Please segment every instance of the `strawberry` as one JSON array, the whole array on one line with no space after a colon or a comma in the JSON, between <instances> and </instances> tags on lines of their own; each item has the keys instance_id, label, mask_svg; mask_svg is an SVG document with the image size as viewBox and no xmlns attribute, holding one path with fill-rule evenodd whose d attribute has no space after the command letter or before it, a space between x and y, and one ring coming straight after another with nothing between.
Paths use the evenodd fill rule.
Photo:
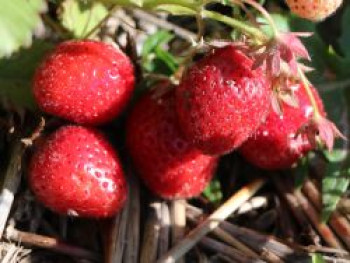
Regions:
<instances>
[{"instance_id":1,"label":"strawberry","mask_svg":"<svg viewBox=\"0 0 350 263\"><path fill-rule=\"evenodd\" d=\"M83 40L78 41L69 41L59 44L46 58L40 65L35 74L33 84L33 91L37 102L41 109L46 112L80 124L88 124L95 125L104 123L109 121L118 115L124 107L130 98L134 88L134 82L133 67L131 62L127 56L120 50L102 42Z\"/></svg>"},{"instance_id":2,"label":"strawberry","mask_svg":"<svg viewBox=\"0 0 350 263\"><path fill-rule=\"evenodd\" d=\"M148 187L155 193L164 198L170 199L177 198L187 198L195 196L201 193L212 177L217 164L217 158L205 155L190 145L188 141L184 139L179 129L176 116L174 92L169 92L157 99L152 98L150 93L143 97L135 106L128 120L127 127L127 145L132 158L141 178Z\"/></svg>"},{"instance_id":3,"label":"strawberry","mask_svg":"<svg viewBox=\"0 0 350 263\"><path fill-rule=\"evenodd\" d=\"M288 105L285 103L281 103L283 115L282 116L272 110L267 118L265 123L261 125L255 134L250 138L240 147L240 151L247 160L258 167L269 170L273 170L290 168L297 160L313 148L310 142L305 135L300 135L296 136L298 131L302 126L307 124L310 119L313 115L313 108L302 84L297 84L291 87L298 102L299 106L295 107ZM313 92L319 108L324 116L325 115L322 102L316 90L313 88Z\"/></svg>"},{"instance_id":4,"label":"strawberry","mask_svg":"<svg viewBox=\"0 0 350 263\"><path fill-rule=\"evenodd\" d=\"M176 92L176 104L180 125L186 137L199 149L208 154L215 155L227 153L240 146L258 127L268 114L270 102L270 89L267 81L260 69L252 70L253 61L235 47L231 45L215 50L198 62L193 65L184 75Z\"/></svg>"},{"instance_id":5,"label":"strawberry","mask_svg":"<svg viewBox=\"0 0 350 263\"><path fill-rule=\"evenodd\" d=\"M303 18L313 21L318 22L316 21L321 21L333 14L340 6L344 0L286 0L287 4L293 13Z\"/></svg>"},{"instance_id":6,"label":"strawberry","mask_svg":"<svg viewBox=\"0 0 350 263\"><path fill-rule=\"evenodd\" d=\"M114 215L123 205L126 199L127 191L126 183L120 162L115 152L103 136L95 130L78 126L66 126L59 129L46 139L44 143L39 147L32 157L29 166L29 181L32 189L36 196L41 202L52 210L59 213L77 216L90 217L108 217Z\"/></svg>"}]
</instances>

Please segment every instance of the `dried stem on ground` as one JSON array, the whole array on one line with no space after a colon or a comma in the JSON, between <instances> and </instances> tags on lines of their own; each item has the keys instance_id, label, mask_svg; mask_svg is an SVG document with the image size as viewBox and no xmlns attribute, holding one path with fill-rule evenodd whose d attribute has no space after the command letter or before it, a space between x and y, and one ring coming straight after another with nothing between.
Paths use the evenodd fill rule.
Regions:
<instances>
[{"instance_id":1,"label":"dried stem on ground","mask_svg":"<svg viewBox=\"0 0 350 263\"><path fill-rule=\"evenodd\" d=\"M260 256L255 252L239 240L224 230L219 226L217 228L213 230L213 234L218 238L237 249L243 252L248 256L254 258L259 258ZM196 207L189 205L187 205L188 217L191 222L198 224L200 220L203 216L203 211L200 209Z\"/></svg>"},{"instance_id":2,"label":"dried stem on ground","mask_svg":"<svg viewBox=\"0 0 350 263\"><path fill-rule=\"evenodd\" d=\"M236 249L230 246L223 243L207 237L203 237L200 243L202 245L209 250L221 253L238 262L253 263L261 263L265 262L261 260L256 258L252 258L244 254L244 252Z\"/></svg>"},{"instance_id":3,"label":"dried stem on ground","mask_svg":"<svg viewBox=\"0 0 350 263\"><path fill-rule=\"evenodd\" d=\"M168 251L169 246L170 232L170 214L168 205L164 200L161 204L161 223L160 221L161 226L160 230L158 248L158 255L160 256Z\"/></svg>"},{"instance_id":4,"label":"dried stem on ground","mask_svg":"<svg viewBox=\"0 0 350 263\"><path fill-rule=\"evenodd\" d=\"M346 218L336 211L334 211L330 217L329 222L330 225L334 230L338 236L343 242L350 251L350 224ZM321 194L319 190L318 190L316 186L312 181L308 180L307 179L303 186L302 190L305 195L312 203L320 214L321 209L322 211Z\"/></svg>"},{"instance_id":5,"label":"dried stem on ground","mask_svg":"<svg viewBox=\"0 0 350 263\"><path fill-rule=\"evenodd\" d=\"M157 253L161 223L161 202L158 200L153 200L149 205L148 211L148 215L146 220L143 239L140 258L140 263L152 263L156 262L157 257Z\"/></svg>"},{"instance_id":6,"label":"dried stem on ground","mask_svg":"<svg viewBox=\"0 0 350 263\"><path fill-rule=\"evenodd\" d=\"M158 263L167 263L174 262L185 254L203 238L207 234L217 227L221 222L225 220L245 202L250 198L264 185L265 181L262 179L258 179L246 186L241 189L236 193L208 217L194 229L183 239L176 245L171 249L164 256L159 259Z\"/></svg>"},{"instance_id":7,"label":"dried stem on ground","mask_svg":"<svg viewBox=\"0 0 350 263\"><path fill-rule=\"evenodd\" d=\"M158 26L160 28L171 31L178 36L190 42L194 41L196 38L196 34L192 32L174 24L169 22L164 19L160 18L157 16L139 9L133 9L131 11L134 17L135 17L141 20L141 21L145 21L153 24Z\"/></svg>"},{"instance_id":8,"label":"dried stem on ground","mask_svg":"<svg viewBox=\"0 0 350 263\"><path fill-rule=\"evenodd\" d=\"M171 215L172 235L172 246L173 246L180 240L185 236L186 224L186 200L180 199L176 200L171 201L171 211L170 209ZM184 263L184 258L179 258L181 259L178 259L177 263Z\"/></svg>"},{"instance_id":9,"label":"dried stem on ground","mask_svg":"<svg viewBox=\"0 0 350 263\"><path fill-rule=\"evenodd\" d=\"M122 262L123 255L125 247L126 234L127 224L129 220L129 206L130 198L128 198L124 207L111 221L107 223L105 234L105 262L110 263L118 262Z\"/></svg>"},{"instance_id":10,"label":"dried stem on ground","mask_svg":"<svg viewBox=\"0 0 350 263\"><path fill-rule=\"evenodd\" d=\"M244 214L261 208L267 207L268 203L267 197L265 196L257 196L250 199L250 200L246 202L237 210L236 215Z\"/></svg>"},{"instance_id":11,"label":"dried stem on ground","mask_svg":"<svg viewBox=\"0 0 350 263\"><path fill-rule=\"evenodd\" d=\"M58 239L26 232L20 231L15 229L10 225L6 230L4 237L8 240L14 242L18 242L30 246L47 249L60 253L75 257L86 259L99 262L101 259L99 255L83 248L78 247L64 243Z\"/></svg>"},{"instance_id":12,"label":"dried stem on ground","mask_svg":"<svg viewBox=\"0 0 350 263\"><path fill-rule=\"evenodd\" d=\"M259 257L260 256L251 249L234 237L219 227L217 227L217 228L213 230L213 234L217 236L218 238L235 248L236 248L241 251L246 255L252 258L258 259Z\"/></svg>"},{"instance_id":13,"label":"dried stem on ground","mask_svg":"<svg viewBox=\"0 0 350 263\"><path fill-rule=\"evenodd\" d=\"M340 200L337 207L342 213L350 215L350 198L344 198Z\"/></svg>"},{"instance_id":14,"label":"dried stem on ground","mask_svg":"<svg viewBox=\"0 0 350 263\"><path fill-rule=\"evenodd\" d=\"M321 240L320 237L313 228L310 223L303 211L303 210L297 199L292 192L294 190L288 188L281 178L276 175L276 176L272 176L274 184L279 195L288 205L293 215L298 222L298 224L302 229L301 235L305 236L306 237L315 245L320 245Z\"/></svg>"},{"instance_id":15,"label":"dried stem on ground","mask_svg":"<svg viewBox=\"0 0 350 263\"><path fill-rule=\"evenodd\" d=\"M317 211L316 210L306 197L305 197L301 191L297 190L296 189L294 195L295 195L299 203L302 207L304 211L304 212L308 217L310 221L320 234L326 243L332 247L337 248L343 248L342 244L340 242L328 225L322 222Z\"/></svg>"},{"instance_id":16,"label":"dried stem on ground","mask_svg":"<svg viewBox=\"0 0 350 263\"><path fill-rule=\"evenodd\" d=\"M5 229L9 214L11 210L15 195L21 179L21 170L22 156L24 152L25 148L23 144L19 140L13 145L9 163L6 171L2 188L0 195L0 240L2 236Z\"/></svg>"},{"instance_id":17,"label":"dried stem on ground","mask_svg":"<svg viewBox=\"0 0 350 263\"><path fill-rule=\"evenodd\" d=\"M309 253L321 253L324 255L335 255L339 258L340 257L350 257L350 255L348 251L341 249L332 248L328 247L318 246L309 246L305 247L301 247L301 248Z\"/></svg>"},{"instance_id":18,"label":"dried stem on ground","mask_svg":"<svg viewBox=\"0 0 350 263\"><path fill-rule=\"evenodd\" d=\"M30 253L32 251L29 249L25 249L21 246L17 246L16 244L10 243L6 243L2 242L1 244L0 242L0 257L1 263L10 263L17 262L24 257Z\"/></svg>"},{"instance_id":19,"label":"dried stem on ground","mask_svg":"<svg viewBox=\"0 0 350 263\"><path fill-rule=\"evenodd\" d=\"M285 208L289 205L287 205L285 200L275 195L275 199L276 207L279 219L278 222L278 227L282 237L283 237L288 241L293 243L298 235L297 232L296 222L293 219L291 213L288 209Z\"/></svg>"},{"instance_id":20,"label":"dried stem on ground","mask_svg":"<svg viewBox=\"0 0 350 263\"><path fill-rule=\"evenodd\" d=\"M236 238L236 239L245 244L258 253L260 258L268 262L280 262L287 259L290 260L294 260L299 262L308 261L309 259L308 255L300 249L293 249L285 244L270 236L268 236L246 228L237 226L226 221L224 221L220 224L219 228L223 230ZM188 211L187 213L188 217L191 221L198 222L203 216L202 210L192 207L188 206Z\"/></svg>"},{"instance_id":21,"label":"dried stem on ground","mask_svg":"<svg viewBox=\"0 0 350 263\"><path fill-rule=\"evenodd\" d=\"M129 175L129 185L133 186L129 188L129 194L130 198L129 203L129 207L130 215L128 219L127 231L126 240L126 244L125 253L123 258L123 262L128 263L139 263L139 253L140 231L140 188L138 180L134 175Z\"/></svg>"}]
</instances>

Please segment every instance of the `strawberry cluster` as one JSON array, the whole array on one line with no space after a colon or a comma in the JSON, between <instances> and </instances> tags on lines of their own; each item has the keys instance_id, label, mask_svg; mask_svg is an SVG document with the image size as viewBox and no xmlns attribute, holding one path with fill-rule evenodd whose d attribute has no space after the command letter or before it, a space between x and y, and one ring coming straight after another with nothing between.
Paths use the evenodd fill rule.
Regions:
<instances>
[{"instance_id":1,"label":"strawberry cluster","mask_svg":"<svg viewBox=\"0 0 350 263\"><path fill-rule=\"evenodd\" d=\"M276 112L271 102L274 84L260 65L243 50L233 45L227 45L213 50L186 70L178 86L161 95L151 92L146 93L134 106L127 119L126 130L126 145L138 173L145 185L158 195L167 199L192 197L201 193L213 176L220 156L238 150L251 163L264 169L283 169L291 167L297 160L315 147L312 137L300 130L307 128L314 115L314 106L302 83L288 82L288 89L298 106L290 105L287 100L278 100L281 113ZM62 127L45 139L32 156L29 171L29 181L37 198L54 211L66 214L93 217L111 217L122 207L127 195L127 185L122 166L117 154L106 138L92 126L103 124L116 118L129 101L134 89L134 76L132 63L122 51L105 43L92 41L69 41L59 45L42 63L34 76L33 91L40 108L45 112L70 121L77 124ZM322 102L315 89L311 89L318 106L318 115L325 117Z\"/></svg>"}]
</instances>

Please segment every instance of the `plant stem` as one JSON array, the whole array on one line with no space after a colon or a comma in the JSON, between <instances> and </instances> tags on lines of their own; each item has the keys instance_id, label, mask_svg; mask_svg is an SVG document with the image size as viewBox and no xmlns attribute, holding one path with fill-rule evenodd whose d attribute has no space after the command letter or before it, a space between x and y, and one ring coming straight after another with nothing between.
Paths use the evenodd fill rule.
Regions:
<instances>
[{"instance_id":1,"label":"plant stem","mask_svg":"<svg viewBox=\"0 0 350 263\"><path fill-rule=\"evenodd\" d=\"M309 80L307 78L302 70L301 70L299 66L298 69L299 76L303 84L303 86L307 94L311 104L314 110L314 117L316 120L322 118L321 114L313 93L311 89Z\"/></svg>"},{"instance_id":2,"label":"plant stem","mask_svg":"<svg viewBox=\"0 0 350 263\"><path fill-rule=\"evenodd\" d=\"M145 0L140 4L135 3L135 0L134 2L129 0L116 0L118 1L113 1L113 2L119 6L126 7L138 7L144 9L149 9L147 10L155 9L159 6L164 5L175 5L190 8L188 9L196 10L200 4L200 1L194 0ZM103 2L110 3L111 1L109 0L102 0Z\"/></svg>"},{"instance_id":3,"label":"plant stem","mask_svg":"<svg viewBox=\"0 0 350 263\"><path fill-rule=\"evenodd\" d=\"M267 37L262 31L255 27L247 25L247 24L243 22L227 16L223 15L222 14L207 10L203 10L202 13L203 17L204 17L216 20L226 24L243 32L252 36L253 36L262 41L266 41Z\"/></svg>"},{"instance_id":4,"label":"plant stem","mask_svg":"<svg viewBox=\"0 0 350 263\"><path fill-rule=\"evenodd\" d=\"M23 144L19 141L16 141L13 146L9 163L6 171L4 176L4 180L3 184L0 189L0 239L1 239L6 226L11 209L14 201L14 197L20 183L21 177L21 170L22 156L24 152L25 148Z\"/></svg>"},{"instance_id":5,"label":"plant stem","mask_svg":"<svg viewBox=\"0 0 350 263\"><path fill-rule=\"evenodd\" d=\"M274 21L271 16L266 10L265 8L258 3L253 0L240 0L240 1L248 4L255 8L257 10L264 16L271 27L273 31L274 35L274 37L278 35L278 30ZM232 1L235 2L235 0Z\"/></svg>"},{"instance_id":6,"label":"plant stem","mask_svg":"<svg viewBox=\"0 0 350 263\"><path fill-rule=\"evenodd\" d=\"M230 199L229 199L200 224L195 228L183 239L179 242L156 262L160 263L173 263L180 258L185 254L194 246L206 235L213 230L229 216L235 211L245 202L253 196L265 183L265 179L256 179L256 180L240 189L237 193L233 194Z\"/></svg>"},{"instance_id":7,"label":"plant stem","mask_svg":"<svg viewBox=\"0 0 350 263\"><path fill-rule=\"evenodd\" d=\"M85 35L83 38L83 39L87 39L93 35L95 31L99 29L113 14L119 6L116 5L114 6L110 9L105 17L94 27L87 33Z\"/></svg>"},{"instance_id":8,"label":"plant stem","mask_svg":"<svg viewBox=\"0 0 350 263\"><path fill-rule=\"evenodd\" d=\"M5 238L9 240L17 243L22 243L27 245L50 250L71 256L81 258L87 259L96 262L100 262L101 258L100 255L80 247L73 246L62 242L61 240L54 238L36 234L27 232L20 231L12 227L8 227L5 234Z\"/></svg>"},{"instance_id":9,"label":"plant stem","mask_svg":"<svg viewBox=\"0 0 350 263\"><path fill-rule=\"evenodd\" d=\"M198 8L198 7L201 3L201 1L191 0L144 0L143 5L143 7L149 9L153 9L161 5L176 5L189 8L194 10Z\"/></svg>"}]
</instances>

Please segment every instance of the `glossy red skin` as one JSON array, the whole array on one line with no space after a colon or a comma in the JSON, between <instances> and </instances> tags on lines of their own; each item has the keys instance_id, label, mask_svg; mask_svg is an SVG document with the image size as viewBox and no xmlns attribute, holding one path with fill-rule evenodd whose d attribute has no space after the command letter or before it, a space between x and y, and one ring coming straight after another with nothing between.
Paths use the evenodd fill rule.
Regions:
<instances>
[{"instance_id":1,"label":"glossy red skin","mask_svg":"<svg viewBox=\"0 0 350 263\"><path fill-rule=\"evenodd\" d=\"M78 41L68 41L60 44L46 57L37 70L34 77L33 86L33 90L37 103L42 110L50 114L81 124L98 125L110 121L120 113L131 97L134 87L134 75L133 66L129 58L120 50L108 44L101 42L85 40Z\"/></svg>"},{"instance_id":2,"label":"glossy red skin","mask_svg":"<svg viewBox=\"0 0 350 263\"><path fill-rule=\"evenodd\" d=\"M296 90L295 95L299 103L299 108L292 107L284 103L282 104L283 116L281 116L272 110L267 118L265 123L261 125L255 134L245 142L239 150L246 159L253 164L261 168L268 170L276 170L289 168L303 156L313 148L305 136L299 136L295 139L295 135L300 127L307 123L313 113L313 109L306 93L302 85L295 85ZM315 89L313 89L314 96L321 111L325 116L323 105L320 97Z\"/></svg>"},{"instance_id":3,"label":"glossy red skin","mask_svg":"<svg viewBox=\"0 0 350 263\"><path fill-rule=\"evenodd\" d=\"M47 139L34 154L31 159L29 169L29 181L32 189L37 198L46 206L52 210L59 213L77 216L99 218L112 216L119 211L125 202L127 194L127 187L121 164L115 152L103 136L95 130L78 126L66 126L59 129L50 136Z\"/></svg>"},{"instance_id":4,"label":"glossy red skin","mask_svg":"<svg viewBox=\"0 0 350 263\"><path fill-rule=\"evenodd\" d=\"M176 93L176 106L180 125L186 137L199 149L208 154L215 155L219 155L227 153L239 147L258 127L263 122L269 111L270 95L270 90L267 82L260 70L251 70L252 64L252 60L232 46L228 46L223 48L217 49L195 64L185 73Z\"/></svg>"},{"instance_id":5,"label":"glossy red skin","mask_svg":"<svg viewBox=\"0 0 350 263\"><path fill-rule=\"evenodd\" d=\"M180 132L177 121L175 110L174 94L172 91L161 98L157 99L152 98L149 94L143 97L135 106L128 120L127 127L127 146L139 174L143 181L153 192L162 197L167 199L182 198L188 198L199 195L204 189L214 174L217 164L217 158L203 154L192 146L184 138Z\"/></svg>"}]
</instances>

